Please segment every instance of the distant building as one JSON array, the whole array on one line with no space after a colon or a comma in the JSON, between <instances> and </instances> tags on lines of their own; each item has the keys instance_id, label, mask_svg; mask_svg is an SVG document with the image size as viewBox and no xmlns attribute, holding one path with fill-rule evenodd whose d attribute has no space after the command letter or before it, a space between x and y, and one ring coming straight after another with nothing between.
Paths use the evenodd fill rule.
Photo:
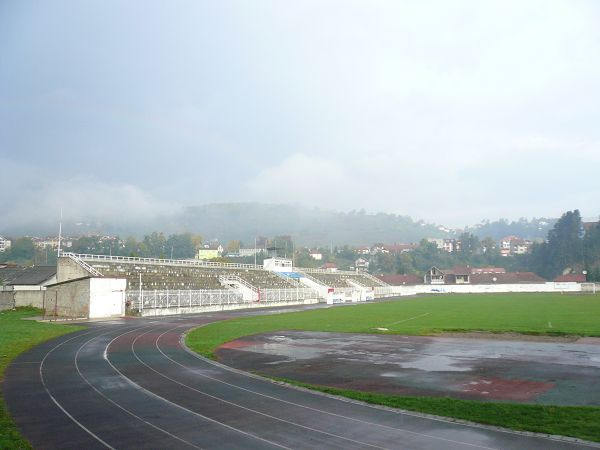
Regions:
<instances>
[{"instance_id":1,"label":"distant building","mask_svg":"<svg viewBox=\"0 0 600 450\"><path fill-rule=\"evenodd\" d=\"M207 260L220 257L223 253L223 249L222 245L218 244L211 245L207 244L198 250L196 258L200 260Z\"/></svg>"},{"instance_id":2,"label":"distant building","mask_svg":"<svg viewBox=\"0 0 600 450\"><path fill-rule=\"evenodd\" d=\"M264 248L240 248L239 251L239 256L241 257L254 256L255 254L259 254L264 252Z\"/></svg>"},{"instance_id":3,"label":"distant building","mask_svg":"<svg viewBox=\"0 0 600 450\"><path fill-rule=\"evenodd\" d=\"M443 249L444 239L440 238L426 238L427 242L435 244L436 246L439 250Z\"/></svg>"},{"instance_id":4,"label":"distant building","mask_svg":"<svg viewBox=\"0 0 600 450\"><path fill-rule=\"evenodd\" d=\"M566 275L561 275L557 277L552 281L556 282L566 282L585 283L586 281L586 275L582 274L564 274Z\"/></svg>"},{"instance_id":5,"label":"distant building","mask_svg":"<svg viewBox=\"0 0 600 450\"><path fill-rule=\"evenodd\" d=\"M323 258L323 256L321 252L317 251L310 251L309 253L310 257L318 261L321 261Z\"/></svg>"},{"instance_id":6,"label":"distant building","mask_svg":"<svg viewBox=\"0 0 600 450\"><path fill-rule=\"evenodd\" d=\"M369 255L371 252L371 248L367 246L361 246L356 249L356 253L360 254L361 255Z\"/></svg>"},{"instance_id":7,"label":"distant building","mask_svg":"<svg viewBox=\"0 0 600 450\"><path fill-rule=\"evenodd\" d=\"M51 249L58 249L59 243L59 237L46 237L44 238L31 238L37 248L42 249L50 248ZM72 239L63 237L60 240L61 248L72 248Z\"/></svg>"},{"instance_id":8,"label":"distant building","mask_svg":"<svg viewBox=\"0 0 600 450\"><path fill-rule=\"evenodd\" d=\"M458 241L455 239L444 239L443 241L442 248L445 252L452 253L458 251L460 248Z\"/></svg>"},{"instance_id":9,"label":"distant building","mask_svg":"<svg viewBox=\"0 0 600 450\"><path fill-rule=\"evenodd\" d=\"M396 243L392 244L388 244L378 243L373 245L372 252L374 254L380 253L385 254L397 254L404 253L412 251L417 248L417 244L398 244Z\"/></svg>"},{"instance_id":10,"label":"distant building","mask_svg":"<svg viewBox=\"0 0 600 450\"><path fill-rule=\"evenodd\" d=\"M434 266L425 274L424 279L425 284L520 284L543 283L547 281L532 272L507 272L501 268L471 268L467 266L465 267L455 267L451 269L440 269Z\"/></svg>"},{"instance_id":11,"label":"distant building","mask_svg":"<svg viewBox=\"0 0 600 450\"><path fill-rule=\"evenodd\" d=\"M338 270L337 265L331 262L328 262L323 265L322 268L327 270L330 271L334 272Z\"/></svg>"},{"instance_id":12,"label":"distant building","mask_svg":"<svg viewBox=\"0 0 600 450\"><path fill-rule=\"evenodd\" d=\"M501 256L508 256L524 254L528 253L531 247L532 242L523 239L516 236L507 236L500 241L500 252Z\"/></svg>"},{"instance_id":13,"label":"distant building","mask_svg":"<svg viewBox=\"0 0 600 450\"><path fill-rule=\"evenodd\" d=\"M11 240L8 239L0 235L0 252L4 252L10 249L11 245Z\"/></svg>"},{"instance_id":14,"label":"distant building","mask_svg":"<svg viewBox=\"0 0 600 450\"><path fill-rule=\"evenodd\" d=\"M370 263L367 259L363 258L359 258L355 260L355 269L358 271L364 272L368 271Z\"/></svg>"}]
</instances>

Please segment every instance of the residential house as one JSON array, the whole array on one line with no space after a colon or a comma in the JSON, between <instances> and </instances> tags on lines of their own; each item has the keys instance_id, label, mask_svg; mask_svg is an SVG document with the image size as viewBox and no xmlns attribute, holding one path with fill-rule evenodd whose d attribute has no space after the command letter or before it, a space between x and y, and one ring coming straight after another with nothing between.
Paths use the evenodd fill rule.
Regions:
<instances>
[{"instance_id":1,"label":"residential house","mask_svg":"<svg viewBox=\"0 0 600 450\"><path fill-rule=\"evenodd\" d=\"M364 272L368 271L370 263L367 259L363 258L359 258L355 260L355 267L356 271L363 272Z\"/></svg>"},{"instance_id":2,"label":"residential house","mask_svg":"<svg viewBox=\"0 0 600 450\"><path fill-rule=\"evenodd\" d=\"M0 235L0 252L4 252L10 249L11 245L11 240L4 237Z\"/></svg>"},{"instance_id":3,"label":"residential house","mask_svg":"<svg viewBox=\"0 0 600 450\"><path fill-rule=\"evenodd\" d=\"M220 257L223 253L223 249L222 245L218 244L206 244L201 248L199 249L196 258L200 260L207 260Z\"/></svg>"},{"instance_id":4,"label":"residential house","mask_svg":"<svg viewBox=\"0 0 600 450\"><path fill-rule=\"evenodd\" d=\"M310 257L318 261L321 261L323 258L322 252L315 250L309 252Z\"/></svg>"},{"instance_id":5,"label":"residential house","mask_svg":"<svg viewBox=\"0 0 600 450\"><path fill-rule=\"evenodd\" d=\"M516 236L507 236L500 241L500 252L501 256L507 256L518 255L528 253L531 247L532 242L523 239Z\"/></svg>"},{"instance_id":6,"label":"residential house","mask_svg":"<svg viewBox=\"0 0 600 450\"><path fill-rule=\"evenodd\" d=\"M586 275L582 274L576 274L570 273L572 274L567 274L561 275L557 277L552 281L557 282L567 282L584 283L588 280L586 280Z\"/></svg>"}]
</instances>

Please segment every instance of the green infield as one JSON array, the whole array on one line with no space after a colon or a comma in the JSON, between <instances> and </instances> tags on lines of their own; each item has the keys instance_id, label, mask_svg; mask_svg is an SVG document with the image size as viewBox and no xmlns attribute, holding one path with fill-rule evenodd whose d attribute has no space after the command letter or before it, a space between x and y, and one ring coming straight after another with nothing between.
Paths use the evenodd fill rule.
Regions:
<instances>
[{"instance_id":1,"label":"green infield","mask_svg":"<svg viewBox=\"0 0 600 450\"><path fill-rule=\"evenodd\" d=\"M551 335L600 336L600 295L538 294L452 294L419 297L375 303L234 319L207 325L189 332L185 341L192 350L214 359L214 351L221 344L248 335L286 330L296 330L365 333L388 333L414 335L424 335L446 332L484 331L495 333L513 333ZM468 401L449 398L402 397L334 389L322 386L310 386L316 389L379 404L521 430L571 436L600 442L600 408L533 405Z\"/></svg>"},{"instance_id":2,"label":"green infield","mask_svg":"<svg viewBox=\"0 0 600 450\"><path fill-rule=\"evenodd\" d=\"M425 335L439 332L486 331L496 333L509 333L560 335L600 336L600 295L535 294L452 294L429 296L367 304L357 304L340 307L235 319L208 325L189 333L187 340L188 345L201 354L214 358L213 350L221 344L247 335L284 330L294 330L369 333L389 333L413 335Z\"/></svg>"},{"instance_id":3,"label":"green infield","mask_svg":"<svg viewBox=\"0 0 600 450\"><path fill-rule=\"evenodd\" d=\"M34 308L19 308L15 310L0 312L0 383L1 383L5 369L17 355L42 342L83 328L81 327L42 323L31 320L22 320L26 318L42 314L42 311ZM13 421L8 414L4 401L0 392L0 449L26 449L31 448L27 441L22 437Z\"/></svg>"}]
</instances>

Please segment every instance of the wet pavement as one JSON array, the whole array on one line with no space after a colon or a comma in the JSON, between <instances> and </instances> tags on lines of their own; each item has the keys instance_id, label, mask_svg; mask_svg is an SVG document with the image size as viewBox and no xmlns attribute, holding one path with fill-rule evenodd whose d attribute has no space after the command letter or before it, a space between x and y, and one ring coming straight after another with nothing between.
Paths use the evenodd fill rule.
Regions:
<instances>
[{"instance_id":1,"label":"wet pavement","mask_svg":"<svg viewBox=\"0 0 600 450\"><path fill-rule=\"evenodd\" d=\"M399 395L447 396L464 399L545 404L600 406L600 339L582 339L576 342L544 342L448 337L435 337L286 331L247 337L222 345L216 353L220 361L230 366L270 376L287 378L309 383L347 389L368 391Z\"/></svg>"}]
</instances>

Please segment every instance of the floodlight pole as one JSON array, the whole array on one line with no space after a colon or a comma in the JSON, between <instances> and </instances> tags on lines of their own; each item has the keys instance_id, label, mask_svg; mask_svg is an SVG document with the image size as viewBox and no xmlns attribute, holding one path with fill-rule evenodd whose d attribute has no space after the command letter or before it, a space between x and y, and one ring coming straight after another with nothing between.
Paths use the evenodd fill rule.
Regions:
<instances>
[{"instance_id":1,"label":"floodlight pole","mask_svg":"<svg viewBox=\"0 0 600 450\"><path fill-rule=\"evenodd\" d=\"M62 227L62 216L63 218L62 207L60 210L59 233L58 240L57 254L57 257L60 257L61 251L61 247Z\"/></svg>"}]
</instances>

